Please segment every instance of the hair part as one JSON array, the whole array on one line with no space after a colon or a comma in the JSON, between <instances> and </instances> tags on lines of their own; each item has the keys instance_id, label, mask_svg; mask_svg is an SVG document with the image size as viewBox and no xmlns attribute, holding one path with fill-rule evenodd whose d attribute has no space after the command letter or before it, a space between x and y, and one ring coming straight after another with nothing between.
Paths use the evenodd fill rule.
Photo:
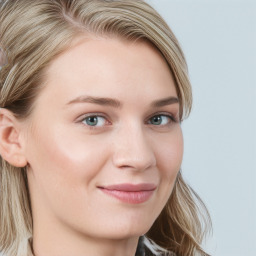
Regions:
<instances>
[{"instance_id":1,"label":"hair part","mask_svg":"<svg viewBox=\"0 0 256 256\"><path fill-rule=\"evenodd\" d=\"M116 37L130 41L145 40L151 43L162 55L169 66L175 80L175 84L180 106L180 119L187 117L191 111L192 101L191 85L188 76L187 65L182 51L176 38L166 23L152 7L142 0L43 0L39 1L29 0L3 0L0 4L0 47L5 55L5 63L0 70L0 106L8 109L14 113L17 118L27 118L33 109L33 104L37 96L44 85L47 68L53 60L71 46L73 40L81 35L89 36ZM172 195L161 214L147 234L150 239L163 248L174 252L179 256L192 255L196 250L204 254L200 246L204 234L204 230L210 222L209 215L205 207L193 190L188 187L179 173ZM16 168L0 158L0 249L8 255L25 256L28 250L22 241L32 235L32 218L26 174L26 170L22 168ZM198 208L196 201L202 205ZM205 226L201 225L202 219Z\"/></svg>"}]
</instances>

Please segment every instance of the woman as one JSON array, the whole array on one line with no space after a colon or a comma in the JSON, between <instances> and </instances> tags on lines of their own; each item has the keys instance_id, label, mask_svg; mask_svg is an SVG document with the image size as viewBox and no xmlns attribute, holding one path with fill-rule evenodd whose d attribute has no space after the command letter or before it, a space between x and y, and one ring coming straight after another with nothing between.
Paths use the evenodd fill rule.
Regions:
<instances>
[{"instance_id":1,"label":"woman","mask_svg":"<svg viewBox=\"0 0 256 256\"><path fill-rule=\"evenodd\" d=\"M189 114L191 107L191 90L184 57L177 40L167 25L154 9L141 0L115 1L93 0L14 0L2 2L0 12L0 45L5 57L0 74L1 97L0 102L1 203L0 218L0 249L7 255L27 256L86 255L207 255L200 246L204 235L204 229L209 220L207 211L198 197L183 180L180 170L183 151L183 143L180 122Z\"/></svg>"}]
</instances>

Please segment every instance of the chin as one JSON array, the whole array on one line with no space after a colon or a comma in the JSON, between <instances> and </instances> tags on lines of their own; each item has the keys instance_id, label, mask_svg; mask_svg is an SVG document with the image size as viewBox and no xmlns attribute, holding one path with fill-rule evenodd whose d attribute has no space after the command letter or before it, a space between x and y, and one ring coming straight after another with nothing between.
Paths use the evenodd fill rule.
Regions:
<instances>
[{"instance_id":1,"label":"chin","mask_svg":"<svg viewBox=\"0 0 256 256\"><path fill-rule=\"evenodd\" d=\"M129 224L127 223L124 224L126 225L118 225L118 224L111 230L108 231L110 232L107 232L108 237L112 234L113 239L125 239L133 237L139 237L147 233L153 224L153 222L147 223L141 223L139 224L135 222Z\"/></svg>"}]
</instances>

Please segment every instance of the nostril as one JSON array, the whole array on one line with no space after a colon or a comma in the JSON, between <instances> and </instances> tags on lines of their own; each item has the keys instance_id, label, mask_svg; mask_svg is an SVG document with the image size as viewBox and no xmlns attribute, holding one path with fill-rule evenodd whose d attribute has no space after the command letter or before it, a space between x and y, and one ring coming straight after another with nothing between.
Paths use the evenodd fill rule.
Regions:
<instances>
[{"instance_id":1,"label":"nostril","mask_svg":"<svg viewBox=\"0 0 256 256\"><path fill-rule=\"evenodd\" d=\"M112 158L112 162L114 166L118 168L123 170L128 169L126 170L142 171L147 170L151 167L155 166L156 162L156 157L154 151L151 146L146 139L144 134L139 134L143 131L139 131L135 130L132 134L131 129L128 137L127 134L119 134L119 139L115 141L116 143L113 147Z\"/></svg>"},{"instance_id":2,"label":"nostril","mask_svg":"<svg viewBox=\"0 0 256 256\"><path fill-rule=\"evenodd\" d=\"M131 154L122 154L121 156L120 152L117 154L115 154L112 160L114 165L118 168L124 170L144 171L155 165L155 159L154 155L151 154L146 157L147 156L141 157L137 157Z\"/></svg>"}]
</instances>

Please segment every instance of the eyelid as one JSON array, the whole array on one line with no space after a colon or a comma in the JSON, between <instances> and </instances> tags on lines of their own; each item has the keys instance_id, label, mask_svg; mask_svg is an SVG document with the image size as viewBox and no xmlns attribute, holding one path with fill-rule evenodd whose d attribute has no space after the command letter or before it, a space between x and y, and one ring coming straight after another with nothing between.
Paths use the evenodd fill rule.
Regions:
<instances>
[{"instance_id":1,"label":"eyelid","mask_svg":"<svg viewBox=\"0 0 256 256\"><path fill-rule=\"evenodd\" d=\"M165 116L170 118L171 120L171 122L175 122L175 123L179 122L179 116L178 114L174 115L169 112L158 112L156 113L155 113L149 116L146 120L147 123L151 118L152 118L156 116Z\"/></svg>"},{"instance_id":2,"label":"eyelid","mask_svg":"<svg viewBox=\"0 0 256 256\"><path fill-rule=\"evenodd\" d=\"M84 114L79 117L76 119L76 123L80 123L84 126L91 130L95 129L100 130L98 129L103 129L112 124L111 118L107 115L105 113L99 112L92 112L90 113ZM153 114L146 118L145 123L145 124L150 125L156 127L157 125L154 125L149 123L150 119L151 119L156 116L165 116L169 118L170 118L170 122L167 124L162 125L158 125L158 126L159 128L164 127L168 127L166 126L173 124L171 123L176 123L180 122L179 120L179 116L178 112L177 115L175 112L175 115L169 112L168 112L160 111L162 112L157 112ZM86 124L81 121L83 121L89 117L100 117L105 119L106 120L106 124L102 126L94 126L86 125Z\"/></svg>"},{"instance_id":3,"label":"eyelid","mask_svg":"<svg viewBox=\"0 0 256 256\"><path fill-rule=\"evenodd\" d=\"M78 123L82 123L82 121L89 117L100 117L105 119L108 124L107 125L111 124L110 118L105 114L97 112L92 112L94 113L89 113L81 115L79 118L78 117L76 122ZM103 127L97 126L95 126L95 127L87 125L83 123L83 125L90 127L90 129L99 129L104 127L102 126Z\"/></svg>"}]
</instances>

